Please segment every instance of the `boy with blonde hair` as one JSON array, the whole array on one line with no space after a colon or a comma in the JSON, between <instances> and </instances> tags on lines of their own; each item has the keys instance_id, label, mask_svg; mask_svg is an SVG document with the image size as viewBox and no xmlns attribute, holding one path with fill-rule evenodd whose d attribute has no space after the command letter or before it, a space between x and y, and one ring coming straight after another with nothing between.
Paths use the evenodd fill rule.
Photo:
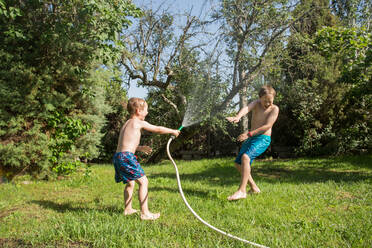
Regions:
<instances>
[{"instance_id":1,"label":"boy with blonde hair","mask_svg":"<svg viewBox=\"0 0 372 248\"><path fill-rule=\"evenodd\" d=\"M141 220L154 220L160 217L160 213L151 213L148 208L148 180L144 172L134 154L137 151L143 152L147 154L151 153L152 149L147 146L139 146L141 135L141 130L162 134L171 134L177 137L180 132L179 130L171 129L165 127L152 125L144 120L148 112L148 106L145 100L138 98L130 98L128 102L127 109L130 114L130 118L121 128L116 152L113 157L113 161L115 169L115 180L117 183L122 182L126 185L124 189L124 200L125 206L124 215L130 215L139 211L132 208L132 199L135 183L136 181L139 186L138 194L141 211Z\"/></svg>"},{"instance_id":2,"label":"boy with blonde hair","mask_svg":"<svg viewBox=\"0 0 372 248\"><path fill-rule=\"evenodd\" d=\"M276 94L275 90L270 86L266 85L261 88L259 92L259 99L252 102L246 107L242 108L235 117L227 117L227 120L233 123L239 122L242 117L252 111L252 116L251 131L242 134L238 137L238 141L243 141L245 140L235 161L235 166L241 175L240 185L237 191L232 195L228 197L228 200L237 200L245 198L247 194L246 189L248 183L251 189L248 193L260 193L260 190L254 181L251 175L251 165L254 159L265 151L269 147L271 140L272 127L277 119L279 112L279 107L273 104L274 98Z\"/></svg>"}]
</instances>

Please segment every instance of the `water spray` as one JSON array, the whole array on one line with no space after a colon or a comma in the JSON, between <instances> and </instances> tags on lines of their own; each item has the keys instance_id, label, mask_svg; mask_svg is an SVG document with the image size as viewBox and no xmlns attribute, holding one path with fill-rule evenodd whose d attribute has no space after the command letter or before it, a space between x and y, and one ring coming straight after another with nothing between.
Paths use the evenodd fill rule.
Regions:
<instances>
[{"instance_id":1,"label":"water spray","mask_svg":"<svg viewBox=\"0 0 372 248\"><path fill-rule=\"evenodd\" d=\"M178 168L170 153L170 144L175 138L175 136L173 136L168 140L167 147L167 154L169 158L174 166L176 173L176 175L178 186L179 191L182 198L185 204L194 216L201 222L205 225L217 232L224 235L229 237L240 241L251 245L256 247L265 248L270 248L244 239L238 237L223 231L211 225L202 219L191 207L185 197L182 189L179 175ZM184 126L182 124L178 130L181 131Z\"/></svg>"}]
</instances>

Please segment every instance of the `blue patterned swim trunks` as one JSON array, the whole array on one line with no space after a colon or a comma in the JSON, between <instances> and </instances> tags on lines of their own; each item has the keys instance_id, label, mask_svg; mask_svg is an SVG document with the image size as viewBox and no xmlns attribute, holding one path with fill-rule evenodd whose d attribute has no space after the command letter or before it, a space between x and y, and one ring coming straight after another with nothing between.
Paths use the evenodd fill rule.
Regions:
<instances>
[{"instance_id":1,"label":"blue patterned swim trunks","mask_svg":"<svg viewBox=\"0 0 372 248\"><path fill-rule=\"evenodd\" d=\"M266 150L269 146L271 141L271 137L267 135L257 135L250 138L249 138L243 143L238 155L236 159L235 160L236 163L241 164L241 158L243 154L247 154L250 159L250 164L252 164L253 160L264 152L266 151Z\"/></svg>"},{"instance_id":2,"label":"blue patterned swim trunks","mask_svg":"<svg viewBox=\"0 0 372 248\"><path fill-rule=\"evenodd\" d=\"M130 152L116 152L113 157L113 161L115 169L115 180L117 183L122 182L125 184L130 181L136 180L144 176L145 174L141 166L137 160L134 154Z\"/></svg>"}]
</instances>

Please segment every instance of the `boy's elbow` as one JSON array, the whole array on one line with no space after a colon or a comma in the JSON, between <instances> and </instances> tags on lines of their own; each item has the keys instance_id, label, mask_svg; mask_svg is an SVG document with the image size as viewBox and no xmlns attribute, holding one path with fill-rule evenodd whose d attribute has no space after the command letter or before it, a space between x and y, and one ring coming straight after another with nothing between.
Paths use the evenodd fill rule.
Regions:
<instances>
[{"instance_id":1,"label":"boy's elbow","mask_svg":"<svg viewBox=\"0 0 372 248\"><path fill-rule=\"evenodd\" d=\"M164 127L158 126L160 127L158 127L156 132L160 134L164 134L165 132L165 131Z\"/></svg>"}]
</instances>

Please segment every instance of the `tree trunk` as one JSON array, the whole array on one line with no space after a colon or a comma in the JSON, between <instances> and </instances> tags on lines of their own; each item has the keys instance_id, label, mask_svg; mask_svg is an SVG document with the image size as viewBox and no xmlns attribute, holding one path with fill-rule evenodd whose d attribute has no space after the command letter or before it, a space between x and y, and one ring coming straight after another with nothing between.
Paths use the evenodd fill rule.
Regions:
<instances>
[{"instance_id":1,"label":"tree trunk","mask_svg":"<svg viewBox=\"0 0 372 248\"><path fill-rule=\"evenodd\" d=\"M246 86L242 88L242 89L239 93L239 106L241 110L244 107L248 106L247 90L247 86ZM246 116L243 116L240 122L241 131L244 132L248 132L248 115L244 115Z\"/></svg>"},{"instance_id":2,"label":"tree trunk","mask_svg":"<svg viewBox=\"0 0 372 248\"><path fill-rule=\"evenodd\" d=\"M244 80L246 76L246 74L244 70L239 67L239 84L244 85L240 91L239 92L239 105L240 109L244 108L244 107L248 106L248 100L247 95L248 87L245 83ZM241 132L243 133L248 132L248 115L246 115L242 117L240 124Z\"/></svg>"}]
</instances>

